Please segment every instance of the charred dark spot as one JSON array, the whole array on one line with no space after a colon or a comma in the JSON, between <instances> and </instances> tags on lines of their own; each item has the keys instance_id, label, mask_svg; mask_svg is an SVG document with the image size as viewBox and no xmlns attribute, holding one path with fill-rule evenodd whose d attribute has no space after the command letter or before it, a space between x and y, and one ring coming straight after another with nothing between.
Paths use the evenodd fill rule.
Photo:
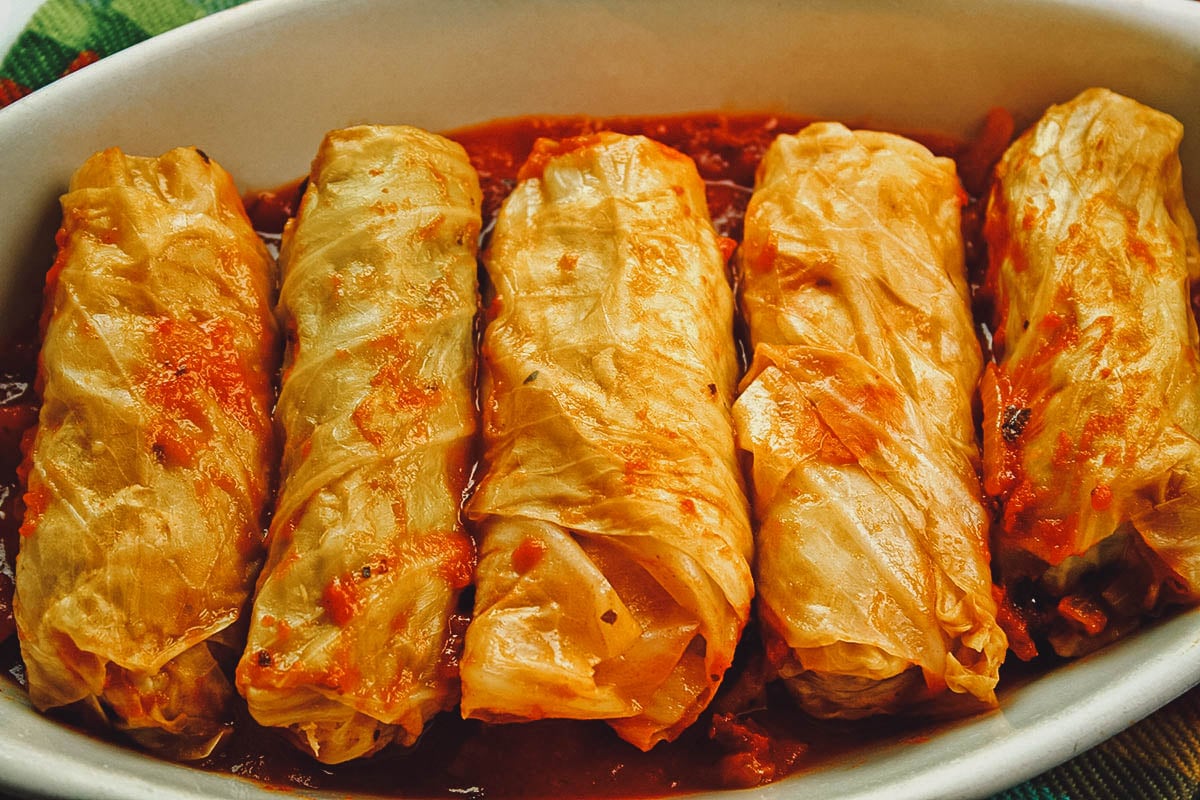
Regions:
<instances>
[{"instance_id":1,"label":"charred dark spot","mask_svg":"<svg viewBox=\"0 0 1200 800\"><path fill-rule=\"evenodd\" d=\"M199 148L194 148L196 152L206 164L211 164L211 159L205 152Z\"/></svg>"},{"instance_id":2,"label":"charred dark spot","mask_svg":"<svg viewBox=\"0 0 1200 800\"><path fill-rule=\"evenodd\" d=\"M259 650L257 654L257 662L260 667L270 667L273 663L272 655L266 650Z\"/></svg>"},{"instance_id":3,"label":"charred dark spot","mask_svg":"<svg viewBox=\"0 0 1200 800\"><path fill-rule=\"evenodd\" d=\"M371 566L367 565L362 567L361 574L362 578L366 579L371 577Z\"/></svg>"},{"instance_id":4,"label":"charred dark spot","mask_svg":"<svg viewBox=\"0 0 1200 800\"><path fill-rule=\"evenodd\" d=\"M1023 611L1037 614L1041 611L1044 599L1042 590L1032 578L1024 577L1013 582L1008 588L1008 597L1013 606Z\"/></svg>"},{"instance_id":5,"label":"charred dark spot","mask_svg":"<svg viewBox=\"0 0 1200 800\"><path fill-rule=\"evenodd\" d=\"M1009 405L1004 408L1001 425L1001 433L1006 442L1013 442L1020 437L1029 421L1031 414L1031 409Z\"/></svg>"},{"instance_id":6,"label":"charred dark spot","mask_svg":"<svg viewBox=\"0 0 1200 800\"><path fill-rule=\"evenodd\" d=\"M618 617L617 613L613 610L609 609L601 615L600 620L610 625L615 624Z\"/></svg>"},{"instance_id":7,"label":"charred dark spot","mask_svg":"<svg viewBox=\"0 0 1200 800\"><path fill-rule=\"evenodd\" d=\"M166 451L164 446L160 443L154 443L151 447L152 454L158 464L164 464L166 459Z\"/></svg>"},{"instance_id":8,"label":"charred dark spot","mask_svg":"<svg viewBox=\"0 0 1200 800\"><path fill-rule=\"evenodd\" d=\"M716 397L718 392L718 388L715 383L709 383L706 388L709 393L711 397Z\"/></svg>"},{"instance_id":9,"label":"charred dark spot","mask_svg":"<svg viewBox=\"0 0 1200 800\"><path fill-rule=\"evenodd\" d=\"M530 384L538 378L539 374L539 370L534 370L524 379L523 384Z\"/></svg>"}]
</instances>

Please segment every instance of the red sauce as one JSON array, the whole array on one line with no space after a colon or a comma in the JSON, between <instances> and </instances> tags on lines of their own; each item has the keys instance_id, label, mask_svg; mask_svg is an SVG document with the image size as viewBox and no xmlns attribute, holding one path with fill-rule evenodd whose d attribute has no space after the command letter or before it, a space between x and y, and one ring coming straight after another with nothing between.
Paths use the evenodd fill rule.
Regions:
<instances>
[{"instance_id":1,"label":"red sauce","mask_svg":"<svg viewBox=\"0 0 1200 800\"><path fill-rule=\"evenodd\" d=\"M1107 509L1111 506L1113 495L1111 488L1106 485L1101 484L1094 487L1090 493L1092 509L1102 511Z\"/></svg>"},{"instance_id":2,"label":"red sauce","mask_svg":"<svg viewBox=\"0 0 1200 800\"><path fill-rule=\"evenodd\" d=\"M814 119L796 114L756 114L706 114L609 118L575 117L517 118L454 131L448 134L465 147L479 175L484 195L483 214L485 230L489 229L501 202L516 184L521 167L532 153L538 138L569 139L603 130L646 135L691 157L706 185L709 210L718 233L740 242L742 221L754 182L755 171L768 146L779 133L794 133ZM906 132L939 155L954 156L968 152L975 163L994 163L1007 143L998 147L984 139L967 142L933 134ZM987 126L995 126L1004 115L995 111Z\"/></svg>"},{"instance_id":3,"label":"red sauce","mask_svg":"<svg viewBox=\"0 0 1200 800\"><path fill-rule=\"evenodd\" d=\"M514 550L511 557L512 568L518 575L522 575L532 570L543 558L546 548L545 544L540 540L527 536Z\"/></svg>"},{"instance_id":4,"label":"red sauce","mask_svg":"<svg viewBox=\"0 0 1200 800\"><path fill-rule=\"evenodd\" d=\"M22 459L22 441L27 430L31 430L36 423L38 404L33 386L38 348L37 319L32 315L18 329L13 341L4 343L0 350L0 644L11 637L15 644L15 628L12 605L15 557L19 546L19 533L24 513L21 484L18 474ZM6 671L12 671L15 666L0 649L0 662Z\"/></svg>"},{"instance_id":5,"label":"red sauce","mask_svg":"<svg viewBox=\"0 0 1200 800\"><path fill-rule=\"evenodd\" d=\"M461 719L452 713L439 715L413 750L391 747L370 758L335 766L317 764L294 749L278 731L260 728L249 718L242 718L231 741L199 766L275 785L320 789L354 796L365 793L404 797L548 798L644 797L756 785L780 779L800 769L813 767L837 755L875 744L925 736L935 730L930 722L884 719L863 723L817 722L796 712L778 687L764 687L757 675L760 666L744 654L738 658L740 675L730 674L712 709L676 741L643 753L620 739L605 724L552 720L520 724L496 725ZM751 713L726 710L750 704L760 707Z\"/></svg>"},{"instance_id":6,"label":"red sauce","mask_svg":"<svg viewBox=\"0 0 1200 800\"><path fill-rule=\"evenodd\" d=\"M765 684L764 646L753 623L746 633L732 667L709 710L675 742L662 744L646 754L622 741L605 724L550 720L525 724L491 725L443 714L434 720L414 749L390 748L371 758L340 766L319 765L291 746L278 731L261 728L245 715L229 744L197 766L283 787L401 796L490 798L651 796L763 784L872 743L922 740L934 724L917 720L878 719L854 723L816 721L797 711L780 687ZM778 132L795 132L810 120L801 116L773 114L736 115L704 114L669 117L531 118L496 122L451 133L467 150L480 175L484 196L484 229L486 233L539 137L566 139L606 130L645 134L693 158L706 184L708 205L718 232L733 246L741 237L742 219L762 154ZM16 475L21 431L36 407L33 394L35 339L31 332L17 348L5 348L0 363L0 408L13 407L14 424L0 427L0 657L9 672L21 672L11 621L11 578L20 512ZM977 235L981 218L978 198L992 165L1011 136L1011 119L998 112L990 116L980 139L967 144L944 137L915 135L937 154L962 157L965 188L974 196L963 214L975 276L982 274ZM247 210L261 232L277 234L299 206L304 180L247 197ZM322 590L323 602L347 619L357 602L357 575L346 575ZM456 614L446 666L453 669L466 621ZM517 570L530 569L542 554L532 543L513 555ZM186 399L175 398L164 383L164 405L177 404L186 415ZM694 505L685 500L683 512L694 513Z\"/></svg>"},{"instance_id":7,"label":"red sauce","mask_svg":"<svg viewBox=\"0 0 1200 800\"><path fill-rule=\"evenodd\" d=\"M207 418L213 403L249 431L260 433L264 416L263 402L268 394L265 374L256 379L242 362L231 326L225 320L181 321L164 316L155 320L149 336L154 343L154 363L148 365L140 383L147 403L157 411L150 433L152 450L164 463L191 465L196 449L205 445L204 436L196 432L210 430Z\"/></svg>"},{"instance_id":8,"label":"red sauce","mask_svg":"<svg viewBox=\"0 0 1200 800\"><path fill-rule=\"evenodd\" d=\"M281 233L286 222L297 213L300 199L307 182L305 177L276 188L252 193L245 198L246 211L259 231L276 234Z\"/></svg>"},{"instance_id":9,"label":"red sauce","mask_svg":"<svg viewBox=\"0 0 1200 800\"><path fill-rule=\"evenodd\" d=\"M472 583L474 569L477 559L474 541L470 535L458 530L446 532L440 548L444 556L439 572L441 577L455 590L463 590Z\"/></svg>"},{"instance_id":10,"label":"red sauce","mask_svg":"<svg viewBox=\"0 0 1200 800\"><path fill-rule=\"evenodd\" d=\"M345 626L360 610L361 598L357 585L357 576L347 574L343 576L335 576L326 588L320 602L336 625Z\"/></svg>"}]
</instances>

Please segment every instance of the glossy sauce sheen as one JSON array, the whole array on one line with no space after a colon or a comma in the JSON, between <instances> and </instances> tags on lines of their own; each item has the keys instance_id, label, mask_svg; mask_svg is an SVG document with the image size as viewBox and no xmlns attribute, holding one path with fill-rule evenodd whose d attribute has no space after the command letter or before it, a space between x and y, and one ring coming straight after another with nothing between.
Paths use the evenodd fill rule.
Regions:
<instances>
[{"instance_id":1,"label":"glossy sauce sheen","mask_svg":"<svg viewBox=\"0 0 1200 800\"><path fill-rule=\"evenodd\" d=\"M390 748L371 758L335 767L318 764L297 751L275 731L261 728L245 715L230 743L198 766L282 786L399 796L471 798L649 796L756 785L773 781L842 752L879 742L922 738L931 722L878 719L856 723L816 722L799 713L778 689L763 684L762 647L752 623L740 645L737 658L711 708L676 741L643 753L622 741L605 724L553 720L515 725L490 725L445 714L436 719L412 751ZM776 134L799 131L810 119L776 114L728 115L707 114L672 117L585 118L522 118L447 133L466 148L481 178L485 238L537 137L564 138L604 129L648 135L693 157L706 184L710 212L719 234L738 241L758 162ZM31 320L25 336L0 350L0 666L19 681L22 674L12 620L12 567L19 537L20 512L18 470L22 434L35 420L36 324ZM980 134L970 144L942 136L914 135L936 153L957 158L964 185L973 197L981 196L991 166L1012 136L1011 119L1001 111L989 115ZM247 196L247 210L269 240L296 209L304 181ZM963 209L969 259L978 275L979 206L974 202Z\"/></svg>"}]
</instances>

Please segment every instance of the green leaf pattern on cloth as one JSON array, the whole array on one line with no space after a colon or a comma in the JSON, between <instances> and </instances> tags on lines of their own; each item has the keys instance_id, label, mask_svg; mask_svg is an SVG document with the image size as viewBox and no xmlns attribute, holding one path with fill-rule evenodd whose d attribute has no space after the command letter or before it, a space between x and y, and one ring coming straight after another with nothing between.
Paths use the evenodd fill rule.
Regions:
<instances>
[{"instance_id":1,"label":"green leaf pattern on cloth","mask_svg":"<svg viewBox=\"0 0 1200 800\"><path fill-rule=\"evenodd\" d=\"M1200 800L1200 689L1195 689L1158 712L1102 744L1025 783L995 795L991 800ZM0 65L0 108L66 74L147 38L204 16L240 4L247 0L48 0L37 10Z\"/></svg>"},{"instance_id":2,"label":"green leaf pattern on cloth","mask_svg":"<svg viewBox=\"0 0 1200 800\"><path fill-rule=\"evenodd\" d=\"M214 12L241 4L247 0L49 0L39 7L0 65L0 108L66 74L131 45Z\"/></svg>"}]
</instances>

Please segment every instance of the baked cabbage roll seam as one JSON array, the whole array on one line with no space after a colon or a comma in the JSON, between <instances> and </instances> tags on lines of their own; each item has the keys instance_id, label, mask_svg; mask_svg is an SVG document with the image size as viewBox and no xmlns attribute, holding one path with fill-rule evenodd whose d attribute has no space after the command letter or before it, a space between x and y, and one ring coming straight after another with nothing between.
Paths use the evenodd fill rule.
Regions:
<instances>
[{"instance_id":1,"label":"baked cabbage roll seam","mask_svg":"<svg viewBox=\"0 0 1200 800\"><path fill-rule=\"evenodd\" d=\"M770 659L805 709L819 716L856 717L926 705L961 706L943 690L990 705L1007 642L995 620L970 400L982 363L970 314L958 214L963 197L952 163L901 137L819 122L792 136L778 136L760 164L738 260L742 307L755 357L733 410L739 446L751 459L758 552L756 583ZM867 572L863 558L879 566Z\"/></svg>"},{"instance_id":2,"label":"baked cabbage roll seam","mask_svg":"<svg viewBox=\"0 0 1200 800\"><path fill-rule=\"evenodd\" d=\"M708 219L702 185L690 160L645 139L605 133L559 143L540 141L499 218L485 261L496 292L483 341L484 471L467 511L483 532L474 621L468 629L463 662L463 714L497 721L551 716L606 719L623 737L644 749L675 736L700 713L727 666L749 608L749 520L731 445L728 409L736 378L731 298L720 245Z\"/></svg>"},{"instance_id":3,"label":"baked cabbage roll seam","mask_svg":"<svg viewBox=\"0 0 1200 800\"><path fill-rule=\"evenodd\" d=\"M1197 488L1197 334L1188 288L1200 273L1196 226L1184 202L1178 148L1183 126L1167 115L1104 89L1091 89L1050 110L1011 146L998 165L984 225L991 259L985 288L993 295L996 364L989 366L982 385L986 487L1003 505L997 553L1008 600L1033 593L1053 611L1034 615L1035 627L1061 655L1080 654L1118 637L1167 599L1194 600L1200 564L1192 520ZM1029 658L1038 647L1025 633L1020 652Z\"/></svg>"},{"instance_id":4,"label":"baked cabbage roll seam","mask_svg":"<svg viewBox=\"0 0 1200 800\"><path fill-rule=\"evenodd\" d=\"M238 671L239 686L258 722L285 728L297 744L328 764L368 755L394 741L411 746L432 716L457 702L455 619L460 591L470 582L475 550L458 513L467 483L475 434L473 325L477 309L475 248L481 224L479 180L460 146L441 137L407 126L360 126L328 134L317 155L298 217L286 229L280 261L285 269L279 311L291 335L276 418L286 433L282 484L271 532L271 553L259 583L249 642Z\"/></svg>"},{"instance_id":5,"label":"baked cabbage roll seam","mask_svg":"<svg viewBox=\"0 0 1200 800\"><path fill-rule=\"evenodd\" d=\"M225 652L240 648L238 621L261 560L263 505L271 483L274 443L269 417L276 331L270 312L274 265L251 226L230 176L197 149L179 148L156 159L127 156L115 148L94 155L77 171L62 202L64 214L57 261L48 275L39 378L44 407L24 465L27 512L17 570L16 614L32 702L40 708L83 703L151 749L179 758L201 758L231 729L233 690L221 667Z\"/></svg>"}]
</instances>

